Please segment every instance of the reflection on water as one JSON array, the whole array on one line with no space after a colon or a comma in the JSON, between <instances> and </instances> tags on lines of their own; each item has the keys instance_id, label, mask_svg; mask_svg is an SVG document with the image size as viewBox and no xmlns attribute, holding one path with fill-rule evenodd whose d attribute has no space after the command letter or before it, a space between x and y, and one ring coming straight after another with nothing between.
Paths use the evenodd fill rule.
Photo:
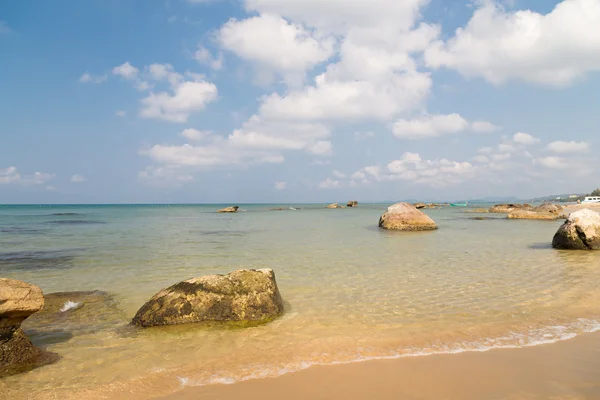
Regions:
<instances>
[{"instance_id":1,"label":"reflection on water","mask_svg":"<svg viewBox=\"0 0 600 400\"><path fill-rule=\"evenodd\" d=\"M32 230L51 227L46 235L0 234L0 270L3 275L39 284L45 293L76 290L101 290L111 293L67 312L33 317L24 324L33 341L64 357L59 363L0 381L0 390L20 398L31 394L77 398L94 394L138 393L141 398L179 388L181 376L190 384L206 384L275 375L313 365L390 357L532 345L570 338L583 332L598 330L600 317L600 253L556 251L549 244L560 222L520 221L472 221L472 215L456 209L426 210L441 228L437 231L404 233L378 230L377 221L387 205L366 205L355 209L327 210L312 205L293 212L269 211L279 206L242 206L249 211L227 216L214 213L218 206L124 207L100 207L78 208L83 220L106 222L102 224L49 224L57 213L70 213L69 209L42 209L37 216L34 209L1 210L0 229L17 226ZM185 279L239 268L274 268L285 304L286 315L267 325L242 329L213 325L197 325L140 330L127 325L139 307L160 289ZM51 263L69 268L50 268Z\"/></svg>"}]
</instances>

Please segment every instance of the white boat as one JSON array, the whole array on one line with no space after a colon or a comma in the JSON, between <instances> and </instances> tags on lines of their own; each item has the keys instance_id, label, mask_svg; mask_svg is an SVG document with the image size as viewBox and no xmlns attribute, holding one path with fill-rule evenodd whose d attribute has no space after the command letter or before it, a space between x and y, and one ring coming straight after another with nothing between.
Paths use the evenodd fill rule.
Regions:
<instances>
[{"instance_id":1,"label":"white boat","mask_svg":"<svg viewBox=\"0 0 600 400\"><path fill-rule=\"evenodd\" d=\"M581 202L584 203L600 203L600 197L596 196L587 196L589 197L585 197L585 199Z\"/></svg>"}]
</instances>

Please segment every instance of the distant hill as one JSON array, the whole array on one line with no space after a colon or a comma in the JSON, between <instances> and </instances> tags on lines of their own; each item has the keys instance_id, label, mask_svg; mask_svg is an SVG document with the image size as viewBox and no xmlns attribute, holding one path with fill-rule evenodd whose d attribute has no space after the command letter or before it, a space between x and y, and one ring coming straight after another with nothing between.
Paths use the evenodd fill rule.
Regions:
<instances>
[{"instance_id":1,"label":"distant hill","mask_svg":"<svg viewBox=\"0 0 600 400\"><path fill-rule=\"evenodd\" d=\"M573 201L574 202L581 198L585 197L585 194L575 193L568 193L570 194L565 194L553 195L542 197L532 199L531 201L534 202L556 201L565 202Z\"/></svg>"}]
</instances>

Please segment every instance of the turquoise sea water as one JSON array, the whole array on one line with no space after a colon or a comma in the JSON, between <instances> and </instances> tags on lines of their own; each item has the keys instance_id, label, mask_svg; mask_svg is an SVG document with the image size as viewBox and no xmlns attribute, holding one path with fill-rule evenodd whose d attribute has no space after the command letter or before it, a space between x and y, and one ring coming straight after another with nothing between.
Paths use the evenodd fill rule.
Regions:
<instances>
[{"instance_id":1,"label":"turquoise sea water","mask_svg":"<svg viewBox=\"0 0 600 400\"><path fill-rule=\"evenodd\" d=\"M102 290L111 294L116 306L89 317L89 329L80 329L66 312L57 329L42 331L34 324L23 324L35 343L63 356L58 363L0 381L0 392L15 398L80 398L131 397L145 398L177 391L184 385L204 385L273 376L314 365L360 361L368 359L527 346L561 340L600 328L600 253L556 251L549 244L561 221L508 221L503 214L483 214L491 220L471 220L478 215L465 212L477 207L425 210L439 224L439 231L402 233L379 230L376 223L388 204L361 204L358 208L328 210L322 205L242 205L237 214L216 214L221 205L9 206L0 206L0 275L38 284L45 293L81 290ZM283 317L269 324L249 329L228 329L218 326L192 326L135 330L126 326L139 307L160 289L195 276L229 272L241 268L273 268L287 309Z\"/></svg>"}]
</instances>

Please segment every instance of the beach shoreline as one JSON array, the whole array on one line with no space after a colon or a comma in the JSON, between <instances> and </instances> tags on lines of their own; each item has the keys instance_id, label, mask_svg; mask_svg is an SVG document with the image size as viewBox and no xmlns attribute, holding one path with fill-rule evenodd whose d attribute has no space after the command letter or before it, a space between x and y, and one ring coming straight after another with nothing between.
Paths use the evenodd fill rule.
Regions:
<instances>
[{"instance_id":1,"label":"beach shoreline","mask_svg":"<svg viewBox=\"0 0 600 400\"><path fill-rule=\"evenodd\" d=\"M511 349L496 349L484 352L471 352L382 360L374 360L340 365L318 366L272 378L250 380L227 385L219 384L200 387L186 387L176 393L160 398L164 400L213 399L235 399L262 400L283 398L290 399L363 399L367 398L421 400L445 399L449 400L514 399L550 399L561 400L600 399L600 333L588 333L568 340L531 347Z\"/></svg>"}]
</instances>

